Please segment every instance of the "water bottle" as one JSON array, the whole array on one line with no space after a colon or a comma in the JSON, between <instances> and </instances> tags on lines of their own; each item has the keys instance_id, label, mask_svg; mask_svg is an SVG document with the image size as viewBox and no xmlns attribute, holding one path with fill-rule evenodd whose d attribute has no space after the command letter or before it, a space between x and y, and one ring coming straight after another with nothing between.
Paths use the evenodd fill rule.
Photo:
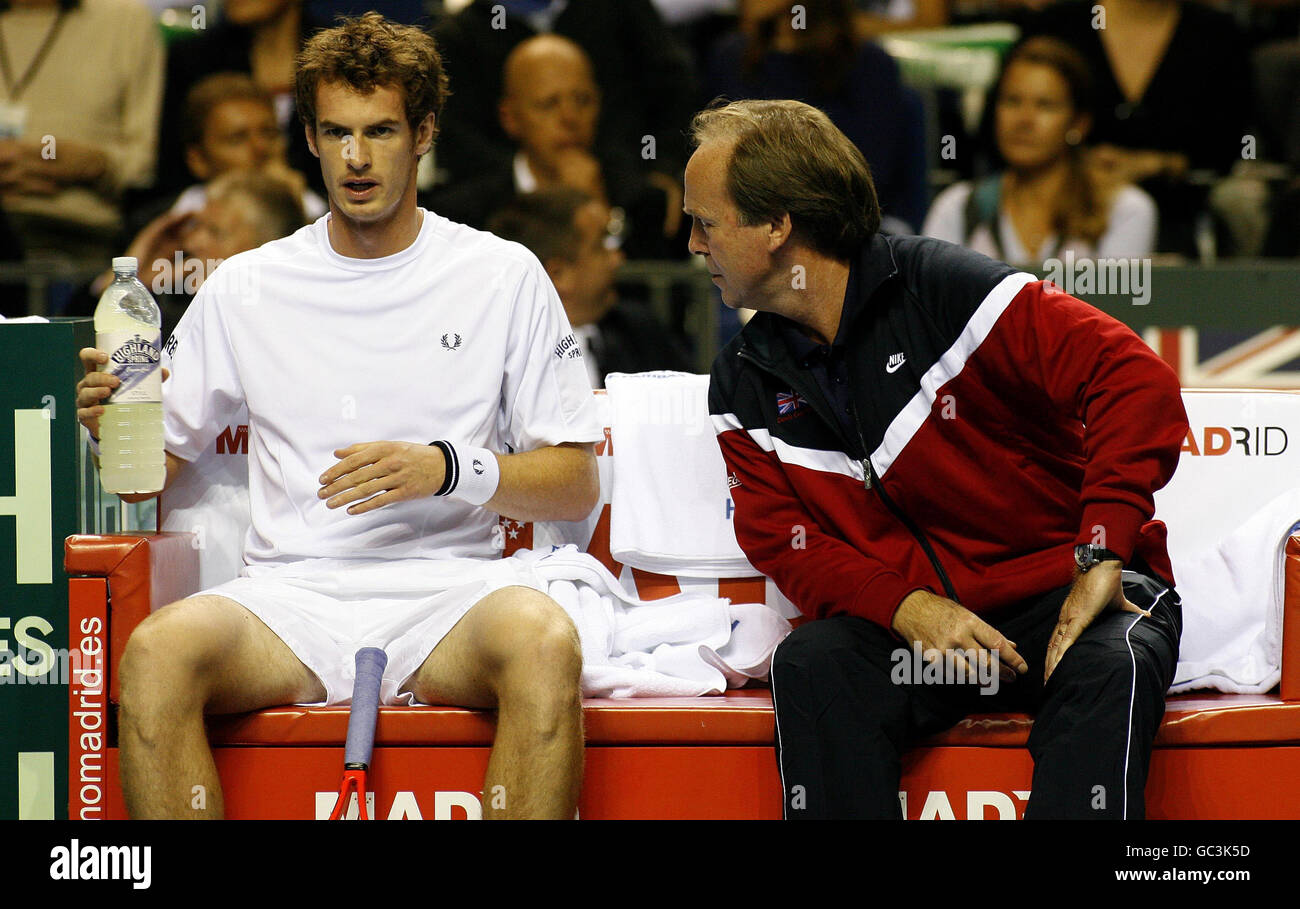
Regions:
<instances>
[{"instance_id":1,"label":"water bottle","mask_svg":"<svg viewBox=\"0 0 1300 909\"><path fill-rule=\"evenodd\" d=\"M95 312L96 347L109 354L109 361L102 369L120 377L121 383L104 403L105 413L100 419L100 476L103 487L111 493L156 493L163 488L165 477L161 398L161 310L137 276L137 260L133 257L115 257L112 261L114 280L101 296Z\"/></svg>"}]
</instances>

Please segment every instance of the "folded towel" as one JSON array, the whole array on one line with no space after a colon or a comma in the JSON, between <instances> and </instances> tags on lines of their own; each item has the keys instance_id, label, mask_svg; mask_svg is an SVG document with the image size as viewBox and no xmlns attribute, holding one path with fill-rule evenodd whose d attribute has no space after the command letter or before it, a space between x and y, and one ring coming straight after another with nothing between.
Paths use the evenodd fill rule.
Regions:
<instances>
[{"instance_id":1,"label":"folded towel","mask_svg":"<svg viewBox=\"0 0 1300 909\"><path fill-rule=\"evenodd\" d=\"M634 374L612 373L606 381L611 410L611 433L618 452L612 480L610 545L614 559L641 569L684 577L730 578L758 576L736 542L732 517L734 507L728 492L725 465L715 440L707 405L709 376L670 372L653 372Z\"/></svg>"}]
</instances>

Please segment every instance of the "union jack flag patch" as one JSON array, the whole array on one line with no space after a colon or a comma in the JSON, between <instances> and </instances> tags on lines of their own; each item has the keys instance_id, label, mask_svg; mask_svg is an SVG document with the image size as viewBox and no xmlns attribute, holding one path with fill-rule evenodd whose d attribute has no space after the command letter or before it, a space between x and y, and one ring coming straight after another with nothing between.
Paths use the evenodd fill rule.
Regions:
<instances>
[{"instance_id":1,"label":"union jack flag patch","mask_svg":"<svg viewBox=\"0 0 1300 909\"><path fill-rule=\"evenodd\" d=\"M796 392L778 392L776 398L777 407L779 415L787 415L792 414L799 410L807 404L806 400Z\"/></svg>"}]
</instances>

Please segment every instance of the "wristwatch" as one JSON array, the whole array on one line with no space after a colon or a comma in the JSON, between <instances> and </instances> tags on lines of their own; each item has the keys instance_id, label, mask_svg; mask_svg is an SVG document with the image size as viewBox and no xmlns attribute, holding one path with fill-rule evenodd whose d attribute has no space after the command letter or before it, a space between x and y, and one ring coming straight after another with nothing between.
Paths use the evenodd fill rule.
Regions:
<instances>
[{"instance_id":1,"label":"wristwatch","mask_svg":"<svg viewBox=\"0 0 1300 909\"><path fill-rule=\"evenodd\" d=\"M1123 562L1121 556L1102 546L1094 544L1077 544L1074 550L1075 563L1080 573L1085 573L1100 562L1111 561Z\"/></svg>"}]
</instances>

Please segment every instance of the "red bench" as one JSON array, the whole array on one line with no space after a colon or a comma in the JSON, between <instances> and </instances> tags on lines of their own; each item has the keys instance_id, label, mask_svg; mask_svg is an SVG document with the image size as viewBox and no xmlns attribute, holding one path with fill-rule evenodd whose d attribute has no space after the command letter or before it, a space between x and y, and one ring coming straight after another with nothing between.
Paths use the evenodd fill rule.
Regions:
<instances>
[{"instance_id":1,"label":"red bench","mask_svg":"<svg viewBox=\"0 0 1300 909\"><path fill-rule=\"evenodd\" d=\"M774 725L769 692L741 689L716 698L586 701L587 767L580 814L592 818L775 818L781 815L781 791L772 748ZM1287 589L1283 677L1280 693L1265 695L1190 694L1171 698L1157 742L1147 791L1149 816L1168 818L1283 818L1300 816L1300 658L1300 540L1298 534L1287 546ZM117 748L111 732L117 663L131 629L152 610L187 594L197 577L197 553L188 534L73 537L66 542L66 566L69 574L73 643L94 638L107 654L108 701L71 685L73 709L110 730L100 755L73 747L70 769L71 817L119 818L125 815L117 780ZM230 818L311 818L333 804L347 719L347 709L284 707L210 720L209 727ZM474 815L495 723L488 712L439 707L385 708L380 711L372 776L378 816L464 817ZM1020 817L1033 770L1025 745L1031 720L1027 715L972 716L907 756L903 784L908 817ZM82 619L103 617L99 633L84 634ZM72 717L73 744L85 727Z\"/></svg>"}]
</instances>

